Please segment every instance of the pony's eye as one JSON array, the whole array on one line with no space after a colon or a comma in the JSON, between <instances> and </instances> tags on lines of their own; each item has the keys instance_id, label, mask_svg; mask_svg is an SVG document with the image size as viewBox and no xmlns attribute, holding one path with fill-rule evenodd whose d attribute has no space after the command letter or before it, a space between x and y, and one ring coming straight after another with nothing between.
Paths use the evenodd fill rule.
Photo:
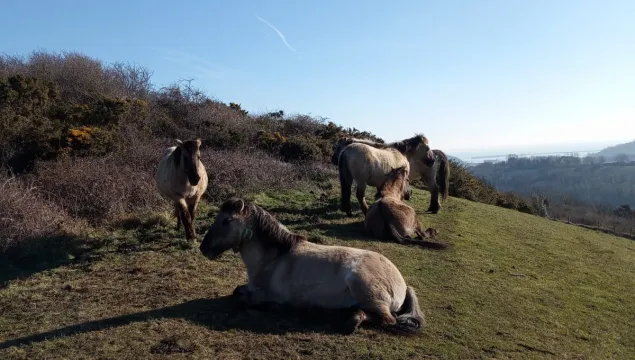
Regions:
<instances>
[{"instance_id":1,"label":"pony's eye","mask_svg":"<svg viewBox=\"0 0 635 360\"><path fill-rule=\"evenodd\" d=\"M223 220L222 223L225 226L229 224L230 223L232 219L231 218L227 218Z\"/></svg>"}]
</instances>

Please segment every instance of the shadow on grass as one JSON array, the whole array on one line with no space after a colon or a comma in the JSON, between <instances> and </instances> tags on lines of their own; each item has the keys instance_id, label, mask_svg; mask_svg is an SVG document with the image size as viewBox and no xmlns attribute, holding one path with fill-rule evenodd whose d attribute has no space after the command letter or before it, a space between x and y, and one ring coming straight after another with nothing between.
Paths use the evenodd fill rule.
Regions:
<instances>
[{"instance_id":1,"label":"shadow on grass","mask_svg":"<svg viewBox=\"0 0 635 360\"><path fill-rule=\"evenodd\" d=\"M25 240L5 250L0 256L0 290L5 287L10 281L21 278L25 278L37 273L54 269L63 266L88 264L100 260L108 254L124 254L148 251L168 251L172 249L188 250L197 245L185 241L184 237L171 235L165 227L137 227L132 236L122 237L105 237L91 238L68 235L60 235L30 239ZM133 230L132 226L127 230Z\"/></svg>"},{"instance_id":2,"label":"shadow on grass","mask_svg":"<svg viewBox=\"0 0 635 360\"><path fill-rule=\"evenodd\" d=\"M345 323L344 310L326 310L316 309L311 311L281 307L260 311L254 308L248 309L239 307L231 295L212 299L197 299L180 304L149 311L125 315L73 325L55 330L6 341L0 344L0 350L9 348L13 346L27 345L49 339L85 333L123 326L132 323L164 318L182 319L218 331L237 329L263 334L274 334L281 335L294 332L307 332L333 334L338 333L338 325Z\"/></svg>"},{"instance_id":3,"label":"shadow on grass","mask_svg":"<svg viewBox=\"0 0 635 360\"><path fill-rule=\"evenodd\" d=\"M52 269L75 262L76 259L95 251L105 246L106 242L96 239L89 239L68 235L58 235L29 239L25 239L19 244L9 247L4 253L0 255L0 289L5 286L9 281L23 277L27 277L36 273Z\"/></svg>"}]
</instances>

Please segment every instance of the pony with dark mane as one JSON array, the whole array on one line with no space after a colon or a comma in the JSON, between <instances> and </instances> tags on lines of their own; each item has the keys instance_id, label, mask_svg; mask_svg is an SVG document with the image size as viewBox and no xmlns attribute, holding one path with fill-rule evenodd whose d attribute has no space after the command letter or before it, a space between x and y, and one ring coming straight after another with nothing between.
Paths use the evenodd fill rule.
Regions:
<instances>
[{"instance_id":1,"label":"pony with dark mane","mask_svg":"<svg viewBox=\"0 0 635 360\"><path fill-rule=\"evenodd\" d=\"M424 247L438 249L446 249L447 245L439 243L424 240L424 239L433 237L439 232L435 229L431 228L424 230L413 208L403 202L409 187L407 167L403 166L396 169L392 169L386 176L386 181L379 187L375 196L376 200L369 209L364 222L364 227L376 237L408 245L418 245ZM412 234L416 236L416 240L411 238Z\"/></svg>"},{"instance_id":2,"label":"pony with dark mane","mask_svg":"<svg viewBox=\"0 0 635 360\"><path fill-rule=\"evenodd\" d=\"M199 201L207 189L208 177L206 170L200 159L200 151L201 139L183 141L176 139L177 145L165 150L163 157L159 163L155 178L158 189L162 196L173 201L176 219L176 230L179 231L181 222L185 228L186 240L196 239L196 233L193 224L195 220Z\"/></svg>"},{"instance_id":3,"label":"pony with dark mane","mask_svg":"<svg viewBox=\"0 0 635 360\"><path fill-rule=\"evenodd\" d=\"M357 185L356 197L364 214L369 209L364 197L365 190L367 185L378 187L384 182L385 176L391 169L401 167L408 163L409 181L420 179L426 184L431 196L428 212L437 214L440 208L439 195L440 191L443 201L447 199L449 188L449 162L445 153L439 150L430 150L427 137L420 135L416 135L411 138L387 144L375 142L371 140L343 137L339 138L334 145L334 151L330 161L338 166L342 194L341 205L341 210L352 216L350 201L352 182L355 181ZM441 182L440 187L437 183L437 173ZM435 161L438 156L439 161Z\"/></svg>"},{"instance_id":4,"label":"pony with dark mane","mask_svg":"<svg viewBox=\"0 0 635 360\"><path fill-rule=\"evenodd\" d=\"M424 324L424 317L413 289L407 285L402 275L393 263L380 253L351 247L321 245L309 242L304 236L292 233L269 213L257 205L238 198L232 198L225 201L200 246L201 253L212 261L228 250L239 253L247 269L248 283L237 287L233 294L238 301L248 306L272 303L300 308L341 309L350 313L341 323L342 332L351 334L365 321L375 322L385 329L401 334L414 334L419 332Z\"/></svg>"}]
</instances>

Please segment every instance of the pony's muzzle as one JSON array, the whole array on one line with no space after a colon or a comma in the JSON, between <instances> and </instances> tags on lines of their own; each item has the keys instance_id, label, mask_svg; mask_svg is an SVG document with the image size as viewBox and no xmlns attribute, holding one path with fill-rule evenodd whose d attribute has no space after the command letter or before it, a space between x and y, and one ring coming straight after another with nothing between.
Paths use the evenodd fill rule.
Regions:
<instances>
[{"instance_id":1,"label":"pony's muzzle","mask_svg":"<svg viewBox=\"0 0 635 360\"><path fill-rule=\"evenodd\" d=\"M219 251L215 249L210 249L206 247L203 246L203 242L199 247L200 252L208 259L211 260L215 260L219 258L222 254L225 251Z\"/></svg>"}]
</instances>

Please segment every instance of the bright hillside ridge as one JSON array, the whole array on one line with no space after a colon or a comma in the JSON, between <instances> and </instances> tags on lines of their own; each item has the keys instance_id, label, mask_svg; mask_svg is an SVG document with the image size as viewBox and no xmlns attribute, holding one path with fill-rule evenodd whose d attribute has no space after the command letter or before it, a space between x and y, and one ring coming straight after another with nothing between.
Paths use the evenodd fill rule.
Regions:
<instances>
[{"instance_id":1,"label":"bright hillside ridge","mask_svg":"<svg viewBox=\"0 0 635 360\"><path fill-rule=\"evenodd\" d=\"M4 359L44 359L92 357L151 359L160 354L180 353L194 359L217 358L366 358L381 357L387 359L440 357L449 358L594 358L631 359L635 354L632 320L635 315L635 304L630 291L635 284L635 242L497 207L451 198L438 215L420 215L422 222L440 230L439 237L455 245L449 251L433 251L379 241L360 235L361 217L347 218L336 210L337 187L323 194L317 189L257 194L253 199L294 231L307 234L313 241L364 248L382 252L395 263L418 294L428 323L421 336L414 338L397 337L368 326L352 336L333 335L324 317L234 310L228 297L236 286L245 283L244 268L239 257L229 252L216 261L207 261L196 249L182 249L182 234L175 233L170 215L145 219L129 230L102 231L103 246L85 254L80 261L12 281L0 293L0 356ZM214 213L217 208L204 204L197 225L203 230L212 220L207 211ZM415 190L412 203L418 210L427 205L429 193ZM16 347L18 338L27 343Z\"/></svg>"}]
</instances>

